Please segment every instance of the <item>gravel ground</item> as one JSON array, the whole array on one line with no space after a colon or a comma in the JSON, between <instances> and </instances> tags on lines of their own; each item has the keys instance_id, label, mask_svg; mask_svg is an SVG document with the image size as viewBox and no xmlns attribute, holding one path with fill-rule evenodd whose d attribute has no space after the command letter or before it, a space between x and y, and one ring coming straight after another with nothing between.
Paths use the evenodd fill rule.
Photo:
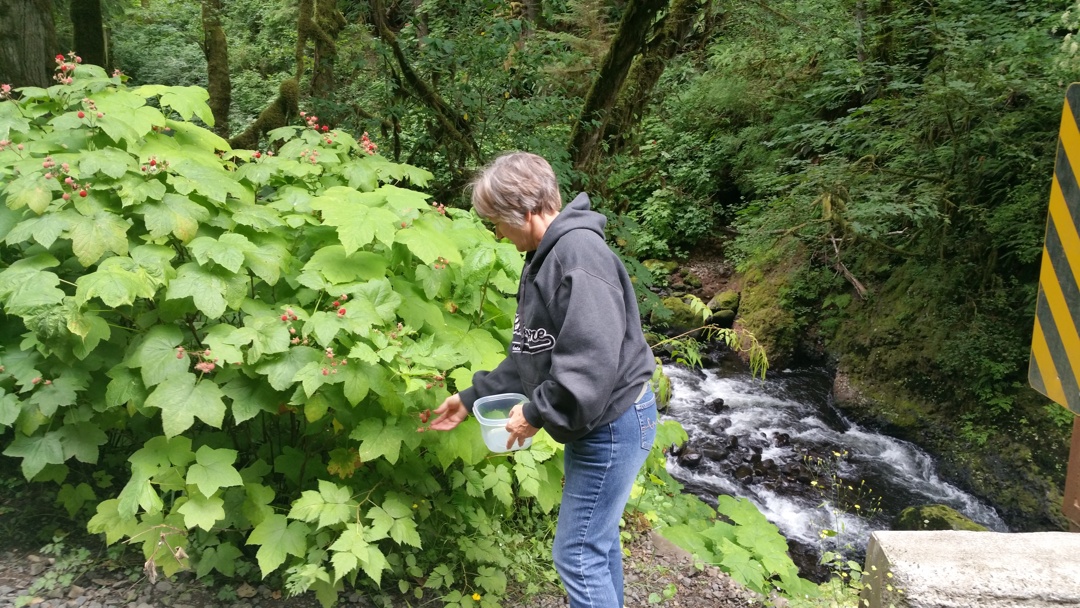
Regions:
<instances>
[{"instance_id":1,"label":"gravel ground","mask_svg":"<svg viewBox=\"0 0 1080 608\"><path fill-rule=\"evenodd\" d=\"M134 568L83 573L67 584L42 585L41 581L55 580L58 570L56 559L32 551L7 549L0 551L0 607L12 607L17 603L42 608L80 607L85 608L219 608L314 608L320 605L311 594L290 598L264 585L243 584L234 589L237 600L222 600L217 591L193 580L190 573L181 573L169 580L160 579L154 584L133 575ZM671 608L726 608L745 607L756 603L756 596L715 568L697 569L686 554L658 535L648 533L637 536L629 545L631 555L625 559L626 581L625 588L626 608L642 608L656 606ZM568 605L562 595L553 593L525 598L512 595L504 603L505 608L562 608ZM338 605L347 608L373 608L373 604L358 593L343 593ZM649 604L649 593L660 593L661 602ZM27 591L39 580L36 596ZM664 589L674 590L674 595L664 598ZM399 605L408 606L404 599Z\"/></svg>"}]
</instances>

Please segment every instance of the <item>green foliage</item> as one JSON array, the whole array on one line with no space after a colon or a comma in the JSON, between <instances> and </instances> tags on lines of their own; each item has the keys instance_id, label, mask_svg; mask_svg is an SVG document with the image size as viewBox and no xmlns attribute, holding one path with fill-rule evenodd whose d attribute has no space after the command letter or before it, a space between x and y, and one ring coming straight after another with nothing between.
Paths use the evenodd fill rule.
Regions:
<instances>
[{"instance_id":1,"label":"green foliage","mask_svg":"<svg viewBox=\"0 0 1080 608\"><path fill-rule=\"evenodd\" d=\"M787 543L777 527L769 522L750 501L726 496L719 496L717 508L713 509L695 496L682 493L682 485L666 472L666 452L669 447L683 444L688 437L680 425L673 421L664 421L658 426L655 447L646 462L641 481L633 488L630 504L666 538L694 555L696 559L715 565L748 588L765 595L776 589L789 598L817 595L815 584L798 577L798 570L787 553Z\"/></svg>"},{"instance_id":2,"label":"green foliage","mask_svg":"<svg viewBox=\"0 0 1080 608\"><path fill-rule=\"evenodd\" d=\"M535 568L535 540L521 530L540 525L558 503L561 466L557 445L541 435L530 451L495 458L476 448L471 420L455 433L423 433L417 417L468 382L471 370L492 367L504 354L521 257L509 244L497 243L473 214L436 208L412 185L426 183L431 174L368 154L345 131L279 130L276 154L237 150L190 120L211 121L202 89L174 86L127 87L95 66L79 66L72 84L20 91L20 99L0 102L11 143L0 150L0 262L0 312L7 330L0 339L0 418L5 456L19 459L26 478L58 483L58 501L71 513L92 512L88 528L113 543L141 544L148 577L192 567L199 576L247 572L253 559L263 577L280 577L291 594L311 590L327 605L346 584L377 589L387 580L427 600L478 590L492 607L505 592L506 579ZM102 472L115 475L119 484L103 484ZM516 546L532 559L512 560ZM452 568L441 579L430 576L440 567Z\"/></svg>"}]
</instances>

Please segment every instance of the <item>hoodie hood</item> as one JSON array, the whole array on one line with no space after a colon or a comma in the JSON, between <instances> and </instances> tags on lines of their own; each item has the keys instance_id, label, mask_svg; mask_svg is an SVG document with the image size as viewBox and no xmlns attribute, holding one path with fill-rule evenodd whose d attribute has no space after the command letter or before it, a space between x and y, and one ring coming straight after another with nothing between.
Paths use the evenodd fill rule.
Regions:
<instances>
[{"instance_id":1,"label":"hoodie hood","mask_svg":"<svg viewBox=\"0 0 1080 608\"><path fill-rule=\"evenodd\" d=\"M588 195L582 191L571 202L562 209L556 219L549 225L536 250L526 257L532 269L539 268L548 254L561 237L570 231L580 229L591 230L603 238L607 219L604 215L590 210L591 204Z\"/></svg>"}]
</instances>

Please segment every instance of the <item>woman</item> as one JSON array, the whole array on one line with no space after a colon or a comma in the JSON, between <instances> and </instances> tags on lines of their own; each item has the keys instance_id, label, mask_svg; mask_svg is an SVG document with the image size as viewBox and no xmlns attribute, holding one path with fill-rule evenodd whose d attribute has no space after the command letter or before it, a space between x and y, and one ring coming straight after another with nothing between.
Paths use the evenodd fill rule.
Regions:
<instances>
[{"instance_id":1,"label":"woman","mask_svg":"<svg viewBox=\"0 0 1080 608\"><path fill-rule=\"evenodd\" d=\"M619 539L619 522L637 474L654 442L657 417L655 399L648 385L656 362L643 336L634 290L623 264L604 242L605 216L589 210L589 198L581 193L564 210L554 172L543 158L529 153L511 153L495 159L472 183L472 202L479 215L495 223L496 235L506 237L527 255L518 291L518 308L508 357L492 371L475 373L472 387L448 398L436 410L432 430L452 430L468 416L477 397L502 393L523 393L530 401L513 409L506 428L510 433L508 448L543 429L564 445L565 482L553 550L554 561L573 608L617 608L623 606L622 554Z\"/></svg>"}]
</instances>

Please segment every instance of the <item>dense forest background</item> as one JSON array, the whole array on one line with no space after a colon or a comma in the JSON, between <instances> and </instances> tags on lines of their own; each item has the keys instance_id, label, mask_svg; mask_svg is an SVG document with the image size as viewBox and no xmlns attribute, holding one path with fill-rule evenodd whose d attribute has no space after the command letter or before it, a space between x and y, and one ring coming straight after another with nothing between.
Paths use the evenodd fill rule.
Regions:
<instances>
[{"instance_id":1,"label":"dense forest background","mask_svg":"<svg viewBox=\"0 0 1080 608\"><path fill-rule=\"evenodd\" d=\"M207 87L215 132L236 148L273 150L267 132L309 120L374 140L384 157L432 171L427 191L448 207L467 207L463 189L474 169L504 150L523 149L548 157L568 193L585 188L611 220L610 233L642 288L645 314L660 327L670 315L661 302L669 277L638 261L706 259L735 271L727 285L742 292L737 326L749 330L764 344L774 365L825 364L838 370L837 404L851 415L929 448L956 483L995 505L1015 530L1063 529L1060 505L1072 414L1027 388L1026 376L1052 167L1065 88L1077 75L1077 8L1061 0L550 0L546 1L338 0L57 0L0 0L0 83L48 86L56 53L74 49L85 61L120 71L132 83Z\"/></svg>"}]
</instances>

